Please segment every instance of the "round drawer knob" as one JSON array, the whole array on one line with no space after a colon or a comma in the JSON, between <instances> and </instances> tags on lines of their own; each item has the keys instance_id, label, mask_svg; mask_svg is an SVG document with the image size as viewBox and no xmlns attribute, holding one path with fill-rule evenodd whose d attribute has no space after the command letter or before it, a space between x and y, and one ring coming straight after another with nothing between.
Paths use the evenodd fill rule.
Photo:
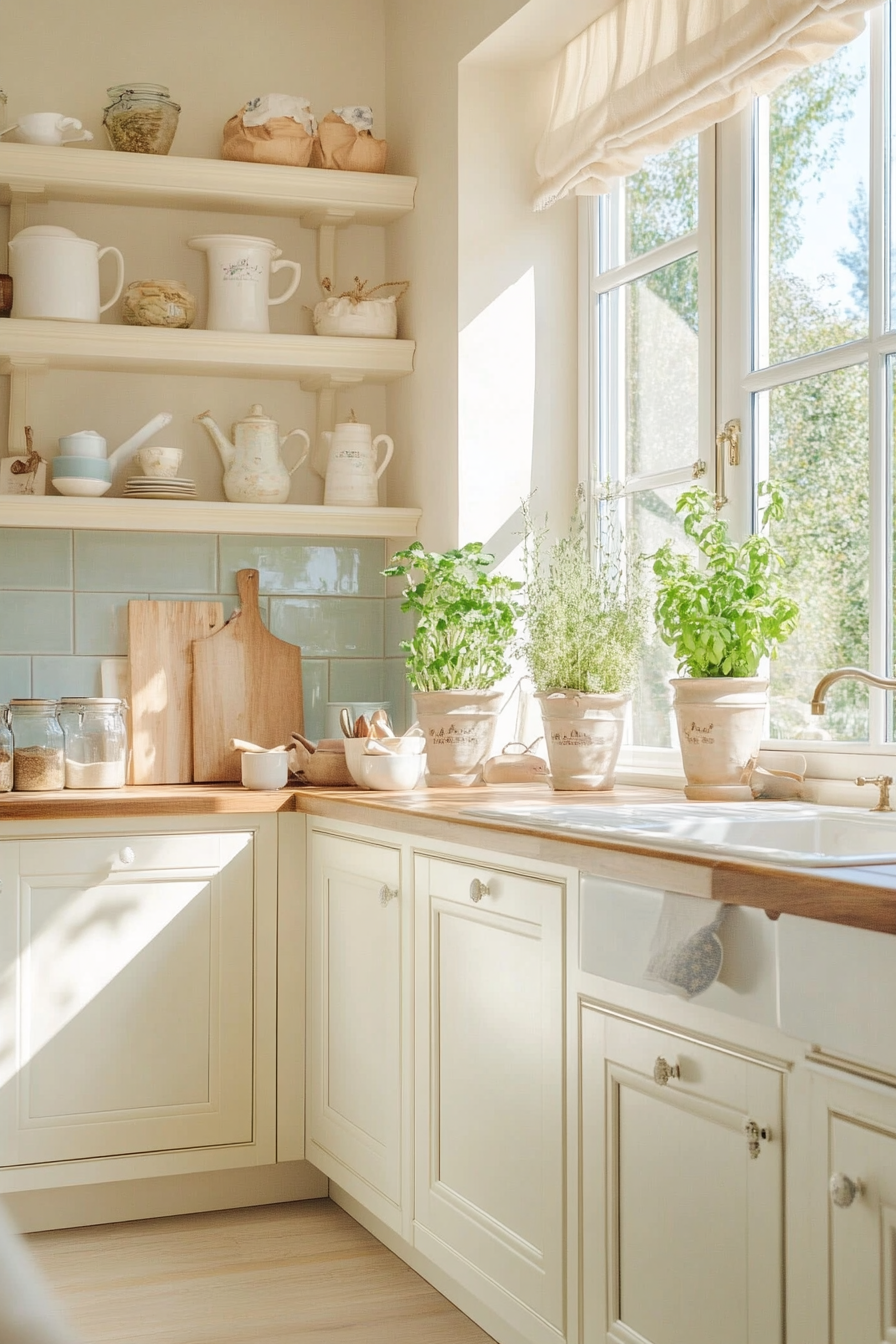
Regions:
<instances>
[{"instance_id":1,"label":"round drawer knob","mask_svg":"<svg viewBox=\"0 0 896 1344\"><path fill-rule=\"evenodd\" d=\"M135 860L135 853L131 847L127 846L120 851L119 858L120 861L123 865L128 866L133 864Z\"/></svg>"},{"instance_id":2,"label":"round drawer knob","mask_svg":"<svg viewBox=\"0 0 896 1344\"><path fill-rule=\"evenodd\" d=\"M398 890L392 888L385 884L382 884L379 895L381 904L385 907L393 900L397 899L399 895Z\"/></svg>"},{"instance_id":3,"label":"round drawer knob","mask_svg":"<svg viewBox=\"0 0 896 1344\"><path fill-rule=\"evenodd\" d=\"M663 1057L661 1056L656 1059L653 1070L653 1077L658 1086L665 1086L669 1083L670 1079L676 1079L680 1078L680 1066L677 1064L671 1064Z\"/></svg>"},{"instance_id":4,"label":"round drawer knob","mask_svg":"<svg viewBox=\"0 0 896 1344\"><path fill-rule=\"evenodd\" d=\"M864 1192L863 1183L859 1180L854 1180L844 1173L834 1173L831 1177L829 1183L829 1192L832 1203L839 1208L849 1208L856 1198L860 1198Z\"/></svg>"},{"instance_id":5,"label":"round drawer knob","mask_svg":"<svg viewBox=\"0 0 896 1344\"><path fill-rule=\"evenodd\" d=\"M489 883L483 883L480 879L476 878L471 882L469 893L471 901L478 904L484 897L490 894Z\"/></svg>"}]
</instances>

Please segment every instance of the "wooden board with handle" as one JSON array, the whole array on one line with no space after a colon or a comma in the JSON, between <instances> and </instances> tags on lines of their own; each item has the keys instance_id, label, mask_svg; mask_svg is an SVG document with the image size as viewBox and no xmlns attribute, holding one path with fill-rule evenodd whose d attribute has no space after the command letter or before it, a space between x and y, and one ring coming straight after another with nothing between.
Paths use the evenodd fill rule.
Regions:
<instances>
[{"instance_id":1,"label":"wooden board with handle","mask_svg":"<svg viewBox=\"0 0 896 1344\"><path fill-rule=\"evenodd\" d=\"M137 785L191 783L193 778L192 718L193 645L223 627L223 605L219 602L197 601L132 601L128 605L129 659L131 695L132 782Z\"/></svg>"},{"instance_id":2,"label":"wooden board with handle","mask_svg":"<svg viewBox=\"0 0 896 1344\"><path fill-rule=\"evenodd\" d=\"M240 754L230 749L230 739L241 738L268 748L291 740L292 733L304 731L301 659L301 649L269 634L262 621L258 609L259 575L257 570L241 570L236 574L241 607L220 631L194 646L193 719L193 777L195 782L222 782L240 780Z\"/></svg>"}]
</instances>

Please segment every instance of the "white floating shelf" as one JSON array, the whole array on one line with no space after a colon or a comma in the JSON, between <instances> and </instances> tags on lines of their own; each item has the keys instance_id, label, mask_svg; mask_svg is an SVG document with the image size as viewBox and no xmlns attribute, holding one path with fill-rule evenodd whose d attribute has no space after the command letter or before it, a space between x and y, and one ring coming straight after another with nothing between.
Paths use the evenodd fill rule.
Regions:
<instances>
[{"instance_id":1,"label":"white floating shelf","mask_svg":"<svg viewBox=\"0 0 896 1344\"><path fill-rule=\"evenodd\" d=\"M219 533L312 537L415 538L421 513L418 509L380 507L376 508L303 505L252 505L215 501L155 501L104 497L99 499L0 495L0 527L63 528L99 530Z\"/></svg>"},{"instance_id":2,"label":"white floating shelf","mask_svg":"<svg viewBox=\"0 0 896 1344\"><path fill-rule=\"evenodd\" d=\"M56 200L226 211L253 214L290 216L314 227L322 223L386 225L413 209L416 177L275 166L211 159L132 154L96 149L80 149L0 143L0 204L9 204L15 196Z\"/></svg>"},{"instance_id":3,"label":"white floating shelf","mask_svg":"<svg viewBox=\"0 0 896 1344\"><path fill-rule=\"evenodd\" d=\"M298 381L306 392L367 382L384 384L413 372L415 344L410 341L169 329L17 319L0 320L0 366L18 358L31 366L92 371L276 378Z\"/></svg>"}]
</instances>

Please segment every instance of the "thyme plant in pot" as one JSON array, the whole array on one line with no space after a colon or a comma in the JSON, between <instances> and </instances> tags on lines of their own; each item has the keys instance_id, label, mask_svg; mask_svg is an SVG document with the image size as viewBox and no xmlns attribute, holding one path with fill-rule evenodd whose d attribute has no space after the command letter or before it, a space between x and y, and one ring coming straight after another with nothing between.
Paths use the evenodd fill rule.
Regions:
<instances>
[{"instance_id":1,"label":"thyme plant in pot","mask_svg":"<svg viewBox=\"0 0 896 1344\"><path fill-rule=\"evenodd\" d=\"M547 527L534 524L528 504L524 505L525 632L520 645L541 706L554 790L611 789L625 725L625 718L644 645L647 603L639 579L638 566L630 558L626 565L610 534L595 557L589 540L583 493L580 489L577 509L565 535L546 547Z\"/></svg>"},{"instance_id":2,"label":"thyme plant in pot","mask_svg":"<svg viewBox=\"0 0 896 1344\"><path fill-rule=\"evenodd\" d=\"M765 534L753 534L738 546L730 540L727 523L717 517L712 494L696 485L682 492L675 507L702 560L676 552L668 541L653 554L653 569L658 581L654 613L661 639L673 649L681 676L672 683L688 798L751 799L748 780L759 749L767 708L769 680L759 674L763 658L772 657L797 626L798 605L783 592L784 568L782 557ZM783 519L784 499L778 487L766 482L759 487L760 498L766 500L762 513L763 525Z\"/></svg>"},{"instance_id":3,"label":"thyme plant in pot","mask_svg":"<svg viewBox=\"0 0 896 1344\"><path fill-rule=\"evenodd\" d=\"M495 559L477 541L443 553L429 553L416 541L410 547L395 554L385 576L406 578L402 610L416 613L414 636L402 643L418 721L426 737L427 768L426 781L429 785L472 785L480 780L482 765L491 750L503 693L494 686L510 672L509 654L521 609L515 595L521 583L490 571Z\"/></svg>"}]
</instances>

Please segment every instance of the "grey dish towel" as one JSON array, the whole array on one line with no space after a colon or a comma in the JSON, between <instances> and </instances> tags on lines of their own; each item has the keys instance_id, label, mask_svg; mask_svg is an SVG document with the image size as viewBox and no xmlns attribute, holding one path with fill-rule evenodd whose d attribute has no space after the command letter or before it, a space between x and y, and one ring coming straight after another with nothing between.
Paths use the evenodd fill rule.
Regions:
<instances>
[{"instance_id":1,"label":"grey dish towel","mask_svg":"<svg viewBox=\"0 0 896 1344\"><path fill-rule=\"evenodd\" d=\"M666 892L658 924L651 943L645 978L658 984L679 997L690 999L708 989L716 980L721 970L723 958L723 946L718 934L729 909L728 905L698 897Z\"/></svg>"}]
</instances>

